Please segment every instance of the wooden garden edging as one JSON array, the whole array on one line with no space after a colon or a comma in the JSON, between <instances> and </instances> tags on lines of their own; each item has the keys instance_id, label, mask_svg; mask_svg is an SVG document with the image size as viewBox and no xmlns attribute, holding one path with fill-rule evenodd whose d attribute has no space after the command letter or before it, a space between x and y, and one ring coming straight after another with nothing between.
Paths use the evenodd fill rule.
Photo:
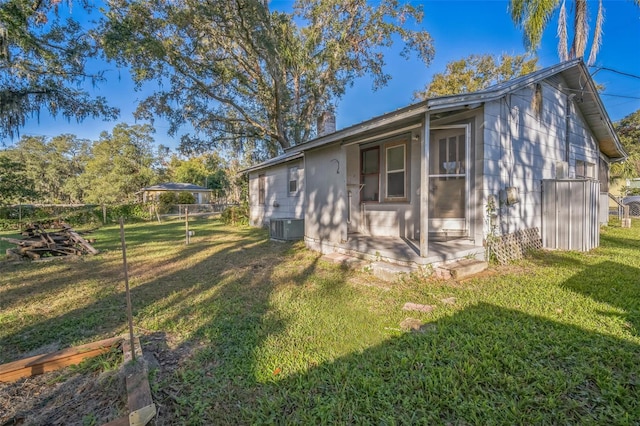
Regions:
<instances>
[{"instance_id":1,"label":"wooden garden edging","mask_svg":"<svg viewBox=\"0 0 640 426\"><path fill-rule=\"evenodd\" d=\"M143 357L141 345L138 336L134 340L136 360L130 364L132 367L130 371L126 369L126 383L128 402L129 415L125 417L121 417L105 424L102 426L144 426L155 416L157 411L152 399L148 377L148 371L147 364ZM130 344L128 340L125 340L122 347L125 364L129 364L132 360Z\"/></svg>"},{"instance_id":2,"label":"wooden garden edging","mask_svg":"<svg viewBox=\"0 0 640 426\"><path fill-rule=\"evenodd\" d=\"M156 414L156 407L152 399L148 377L148 369L147 364L143 357L141 345L138 336L134 340L136 360L132 361L132 352L129 340L122 336L116 337L61 350L56 352L32 357L0 365L0 382L11 382L22 378L49 372L79 363L85 359L97 356L110 351L113 347L122 343L122 348L125 367L129 415L113 420L103 426L145 426Z\"/></svg>"},{"instance_id":3,"label":"wooden garden edging","mask_svg":"<svg viewBox=\"0 0 640 426\"><path fill-rule=\"evenodd\" d=\"M16 361L0 365L0 381L5 382L10 382L15 381L21 378L45 373L79 363L85 359L97 356L110 351L112 347L118 344L124 340L122 336L107 339L78 346L43 355L39 355Z\"/></svg>"}]
</instances>

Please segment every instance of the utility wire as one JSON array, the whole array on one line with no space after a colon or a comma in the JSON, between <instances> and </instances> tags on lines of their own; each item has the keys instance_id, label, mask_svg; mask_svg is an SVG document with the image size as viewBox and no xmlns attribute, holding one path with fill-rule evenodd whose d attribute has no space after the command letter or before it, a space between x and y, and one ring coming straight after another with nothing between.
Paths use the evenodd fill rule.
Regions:
<instances>
[{"instance_id":1,"label":"utility wire","mask_svg":"<svg viewBox=\"0 0 640 426\"><path fill-rule=\"evenodd\" d=\"M591 74L592 78L598 71L604 70L612 72L633 78L640 79L640 76L638 75L633 74L625 72L610 68L606 67L597 67L597 69Z\"/></svg>"}]
</instances>

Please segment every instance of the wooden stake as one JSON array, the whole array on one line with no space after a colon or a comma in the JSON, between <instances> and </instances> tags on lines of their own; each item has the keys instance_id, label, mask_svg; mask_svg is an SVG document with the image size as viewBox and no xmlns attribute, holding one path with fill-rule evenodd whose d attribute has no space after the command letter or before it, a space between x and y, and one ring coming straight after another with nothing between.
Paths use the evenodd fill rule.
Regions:
<instances>
[{"instance_id":1,"label":"wooden stake","mask_svg":"<svg viewBox=\"0 0 640 426\"><path fill-rule=\"evenodd\" d=\"M190 242L188 215L188 207L185 207L185 222L186 236L185 243L187 246Z\"/></svg>"},{"instance_id":2,"label":"wooden stake","mask_svg":"<svg viewBox=\"0 0 640 426\"><path fill-rule=\"evenodd\" d=\"M135 353L135 349L133 329L132 313L132 309L128 277L128 273L126 253L126 248L124 232L124 220L122 216L120 218L120 232L122 249L123 257L123 263L125 283L126 292L127 310L130 344L131 342L131 352L132 360L136 360Z\"/></svg>"}]
</instances>

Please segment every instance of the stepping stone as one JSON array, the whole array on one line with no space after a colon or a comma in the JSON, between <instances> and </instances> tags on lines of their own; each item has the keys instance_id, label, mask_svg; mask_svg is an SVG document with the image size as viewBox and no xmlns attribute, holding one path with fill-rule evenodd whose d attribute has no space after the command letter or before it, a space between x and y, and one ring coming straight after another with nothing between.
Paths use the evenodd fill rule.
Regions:
<instances>
[{"instance_id":1,"label":"stepping stone","mask_svg":"<svg viewBox=\"0 0 640 426\"><path fill-rule=\"evenodd\" d=\"M456 303L456 298L454 297L451 297L447 298L441 299L441 303L449 305L452 305Z\"/></svg>"},{"instance_id":2,"label":"stepping stone","mask_svg":"<svg viewBox=\"0 0 640 426\"><path fill-rule=\"evenodd\" d=\"M426 305L409 302L406 302L403 307L403 310L410 311L416 311L429 313L433 311L435 307L431 305Z\"/></svg>"},{"instance_id":3,"label":"stepping stone","mask_svg":"<svg viewBox=\"0 0 640 426\"><path fill-rule=\"evenodd\" d=\"M400 329L407 331L424 333L427 332L432 332L436 331L437 327L434 323L427 323L423 324L420 320L412 318L407 318L400 323Z\"/></svg>"},{"instance_id":4,"label":"stepping stone","mask_svg":"<svg viewBox=\"0 0 640 426\"><path fill-rule=\"evenodd\" d=\"M412 318L407 318L400 323L400 328L407 331L417 331L421 329L422 323L420 320Z\"/></svg>"}]
</instances>

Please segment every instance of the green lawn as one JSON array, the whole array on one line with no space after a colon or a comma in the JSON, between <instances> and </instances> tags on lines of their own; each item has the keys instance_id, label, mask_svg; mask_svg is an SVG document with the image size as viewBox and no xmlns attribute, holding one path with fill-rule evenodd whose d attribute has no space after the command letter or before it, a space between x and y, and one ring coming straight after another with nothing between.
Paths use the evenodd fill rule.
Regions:
<instances>
[{"instance_id":1,"label":"green lawn","mask_svg":"<svg viewBox=\"0 0 640 426\"><path fill-rule=\"evenodd\" d=\"M181 355L182 363L171 370L161 366L151 373L152 390L166 424L328 423L425 424L640 424L640 222L628 230L613 224L603 230L600 248L588 253L542 252L514 265L492 268L491 274L461 283L410 278L389 286L365 272L352 271L324 261L300 244L270 242L263 230L230 228L204 219L191 222L195 235L185 247L183 223L175 222L126 225L127 245L136 329L141 336L167 336L165 351ZM126 331L119 229L111 225L94 233L101 254L78 261L0 266L0 364L53 344L64 347L118 335ZM399 324L409 316L424 322L423 332L403 332ZM405 301L436 306L432 313L402 311ZM455 304L442 302L453 297Z\"/></svg>"}]
</instances>

